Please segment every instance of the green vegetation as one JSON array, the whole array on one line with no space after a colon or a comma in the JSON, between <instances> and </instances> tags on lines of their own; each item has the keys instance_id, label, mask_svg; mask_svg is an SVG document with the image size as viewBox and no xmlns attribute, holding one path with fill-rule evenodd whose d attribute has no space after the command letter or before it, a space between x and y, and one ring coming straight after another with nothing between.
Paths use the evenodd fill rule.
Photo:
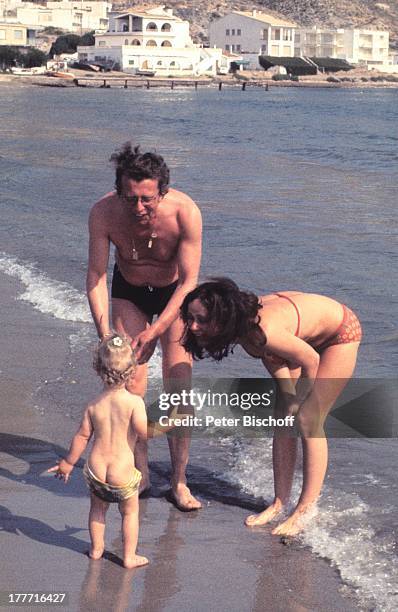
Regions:
<instances>
[{"instance_id":1,"label":"green vegetation","mask_svg":"<svg viewBox=\"0 0 398 612\"><path fill-rule=\"evenodd\" d=\"M55 55L59 55L65 53L75 53L78 45L85 46L92 46L95 44L94 31L86 33L82 37L75 34L64 34L58 37L51 47L49 54L51 58Z\"/></svg>"},{"instance_id":2,"label":"green vegetation","mask_svg":"<svg viewBox=\"0 0 398 612\"><path fill-rule=\"evenodd\" d=\"M25 53L16 48L11 46L0 46L0 68L4 70L10 67L17 66L28 68L40 66L46 63L47 57L45 53L35 48L29 48Z\"/></svg>"},{"instance_id":3,"label":"green vegetation","mask_svg":"<svg viewBox=\"0 0 398 612\"><path fill-rule=\"evenodd\" d=\"M21 53L21 62L25 68L29 68L34 67L41 66L45 64L47 60L47 55L42 51L36 48L31 48L25 53Z\"/></svg>"}]
</instances>

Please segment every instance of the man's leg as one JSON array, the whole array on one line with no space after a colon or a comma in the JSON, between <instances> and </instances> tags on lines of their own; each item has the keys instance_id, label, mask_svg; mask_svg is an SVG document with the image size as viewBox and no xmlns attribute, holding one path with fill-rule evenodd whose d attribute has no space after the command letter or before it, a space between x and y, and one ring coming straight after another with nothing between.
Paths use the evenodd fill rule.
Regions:
<instances>
[{"instance_id":1,"label":"man's leg","mask_svg":"<svg viewBox=\"0 0 398 612\"><path fill-rule=\"evenodd\" d=\"M191 388L192 374L192 364L191 359L179 342L183 332L183 325L181 320L177 319L166 331L161 337L163 378L164 389L166 393L180 392L185 388L188 392ZM168 437L172 470L171 484L174 497L179 508L186 511L193 510L201 508L201 504L191 493L186 484L186 469L189 457L190 437L190 430L184 427L183 436L177 431Z\"/></svg>"},{"instance_id":2,"label":"man's leg","mask_svg":"<svg viewBox=\"0 0 398 612\"><path fill-rule=\"evenodd\" d=\"M132 339L145 329L149 324L149 320L147 316L138 309L135 305L124 299L112 298L112 320L115 331ZM139 489L140 493L150 488L150 479L148 465L148 449L146 441L138 439L135 449L135 464L137 468L142 474L142 478ZM147 365L138 365L134 376L127 385L127 389L132 393L139 395L144 398L147 387Z\"/></svg>"}]
</instances>

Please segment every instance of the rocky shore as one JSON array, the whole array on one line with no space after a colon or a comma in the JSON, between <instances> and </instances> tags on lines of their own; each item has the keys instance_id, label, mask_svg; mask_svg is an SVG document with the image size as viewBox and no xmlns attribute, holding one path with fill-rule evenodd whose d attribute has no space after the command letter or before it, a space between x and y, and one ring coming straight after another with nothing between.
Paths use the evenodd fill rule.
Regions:
<instances>
[{"instance_id":1,"label":"rocky shore","mask_svg":"<svg viewBox=\"0 0 398 612\"><path fill-rule=\"evenodd\" d=\"M74 71L70 78L50 77L40 75L24 76L18 76L10 74L0 74L0 86L8 85L62 87L86 87L105 88L116 87L123 88L141 87L145 88L166 87L172 88L183 87L216 87L220 89L226 87L239 87L243 89L254 87L262 87L266 89L272 87L287 87L368 88L398 88L398 75L394 75L358 69L347 72L339 72L332 74L324 74L300 76L297 80L274 80L271 75L263 71L242 71L234 75L221 75L214 77L175 77L171 78L155 77L148 78L138 77L120 72L112 72L100 74L89 74L84 71Z\"/></svg>"}]
</instances>

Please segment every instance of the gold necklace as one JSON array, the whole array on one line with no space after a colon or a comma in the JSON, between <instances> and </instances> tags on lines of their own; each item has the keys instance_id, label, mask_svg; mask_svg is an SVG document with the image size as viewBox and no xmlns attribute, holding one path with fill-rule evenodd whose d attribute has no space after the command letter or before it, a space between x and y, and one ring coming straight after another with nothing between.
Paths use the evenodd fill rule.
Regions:
<instances>
[{"instance_id":1,"label":"gold necklace","mask_svg":"<svg viewBox=\"0 0 398 612\"><path fill-rule=\"evenodd\" d=\"M136 247L134 238L132 238L132 258L135 262L139 259L139 255L137 250ZM147 248L150 249L152 248L153 240L157 238L158 237L156 231L152 231L147 244Z\"/></svg>"}]
</instances>

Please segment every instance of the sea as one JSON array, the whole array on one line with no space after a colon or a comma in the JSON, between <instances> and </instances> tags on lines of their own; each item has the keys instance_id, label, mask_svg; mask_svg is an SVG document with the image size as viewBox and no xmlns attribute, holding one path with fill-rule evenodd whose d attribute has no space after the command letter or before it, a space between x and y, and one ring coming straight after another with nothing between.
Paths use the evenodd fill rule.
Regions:
<instances>
[{"instance_id":1,"label":"sea","mask_svg":"<svg viewBox=\"0 0 398 612\"><path fill-rule=\"evenodd\" d=\"M172 186L189 194L199 204L205 221L201 277L230 276L242 287L261 294L290 289L327 294L351 306L360 316L364 331L355 378L388 386L396 381L398 361L398 247L397 235L398 153L398 89L246 88L229 88L121 89L50 88L8 85L0 88L0 187L1 214L0 283L12 283L22 301L34 311L58 321L69 346L63 370L52 380L33 381L37 388L34 400L41 410L58 410L78 422L82 398L89 396L94 383L87 375L95 334L84 292L87 255L87 219L90 206L114 186L114 172L109 156L127 140L163 155L170 168ZM316 517L306 531L301 543L335 567L363 610L398 610L397 486L397 440L387 434L384 438L360 435L330 438L330 466ZM272 501L271 437L248 439L238 433L201 441L203 462L208 461L218 482L233 485L240 495ZM194 377L210 380L221 378L259 378L267 376L260 364L237 349L231 357L219 364L205 361L195 364ZM149 387L159 385L162 359L158 350L151 361ZM293 491L297 499L301 487L298 480ZM374 412L379 408L373 396Z\"/></svg>"}]
</instances>

